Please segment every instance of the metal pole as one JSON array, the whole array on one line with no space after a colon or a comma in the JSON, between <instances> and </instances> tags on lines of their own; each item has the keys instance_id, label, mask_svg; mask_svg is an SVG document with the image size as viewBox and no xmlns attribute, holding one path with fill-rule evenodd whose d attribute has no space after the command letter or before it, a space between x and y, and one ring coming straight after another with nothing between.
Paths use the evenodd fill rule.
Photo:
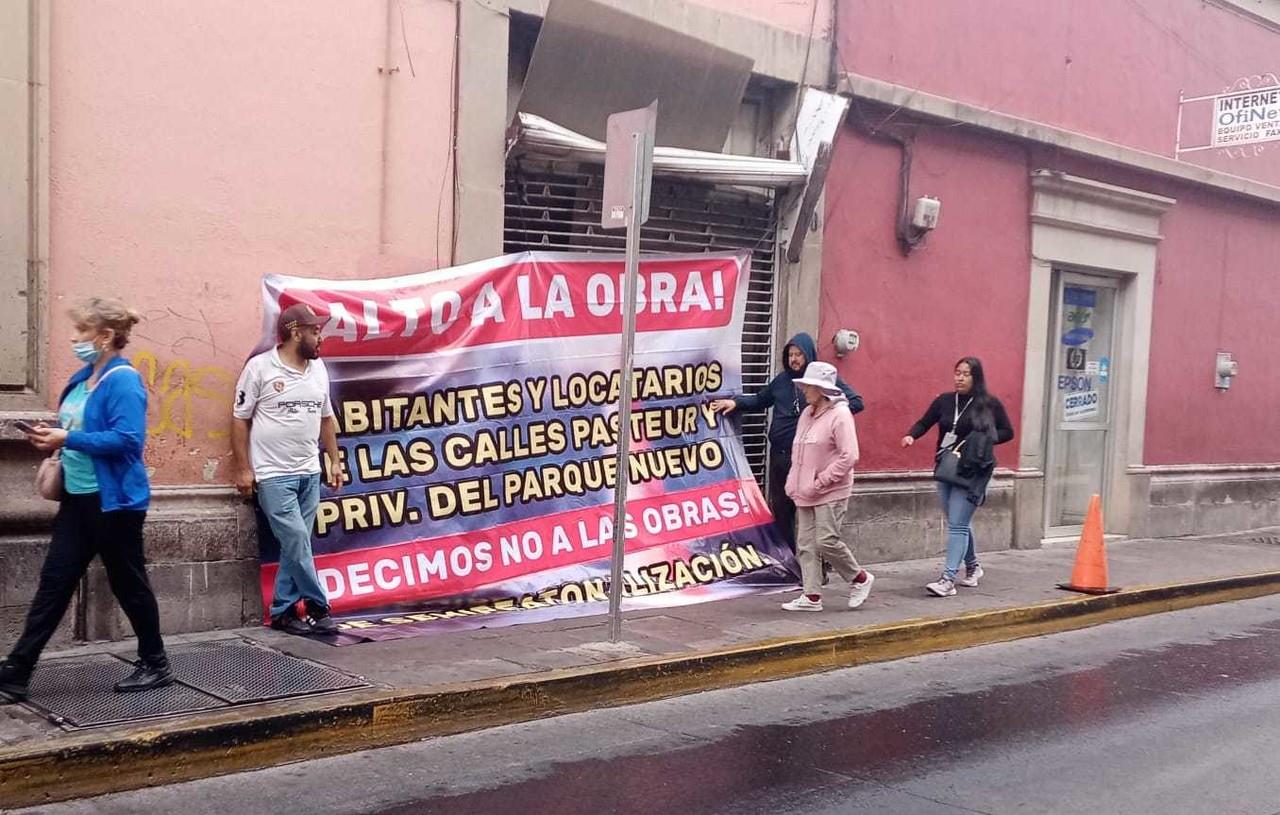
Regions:
<instances>
[{"instance_id":1,"label":"metal pole","mask_svg":"<svg viewBox=\"0 0 1280 815\"><path fill-rule=\"evenodd\" d=\"M1183 98L1183 92L1180 88L1179 94L1175 143L1175 159L1177 159L1182 151L1181 144L1184 99Z\"/></svg>"},{"instance_id":2,"label":"metal pole","mask_svg":"<svg viewBox=\"0 0 1280 815\"><path fill-rule=\"evenodd\" d=\"M633 176L632 203L627 218L625 283L624 281L617 452L617 474L609 604L610 626L610 642L618 642L621 637L620 607L622 596L622 578L625 547L626 505L629 476L630 421L632 398L632 377L636 314L636 297L638 273L639 231L637 220L641 203L643 159L640 134L632 133L634 171Z\"/></svg>"}]
</instances>

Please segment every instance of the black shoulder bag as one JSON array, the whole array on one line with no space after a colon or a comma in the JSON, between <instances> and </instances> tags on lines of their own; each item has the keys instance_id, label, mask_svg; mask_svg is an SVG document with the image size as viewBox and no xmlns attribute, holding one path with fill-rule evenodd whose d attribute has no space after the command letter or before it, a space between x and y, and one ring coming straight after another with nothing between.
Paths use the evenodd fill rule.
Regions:
<instances>
[{"instance_id":1,"label":"black shoulder bag","mask_svg":"<svg viewBox=\"0 0 1280 815\"><path fill-rule=\"evenodd\" d=\"M967 438L952 447L943 447L937 452L934 473L934 479L941 482L968 489L972 488L973 484L972 478L967 478L961 475L959 466L961 461L962 449L968 440Z\"/></svg>"}]
</instances>

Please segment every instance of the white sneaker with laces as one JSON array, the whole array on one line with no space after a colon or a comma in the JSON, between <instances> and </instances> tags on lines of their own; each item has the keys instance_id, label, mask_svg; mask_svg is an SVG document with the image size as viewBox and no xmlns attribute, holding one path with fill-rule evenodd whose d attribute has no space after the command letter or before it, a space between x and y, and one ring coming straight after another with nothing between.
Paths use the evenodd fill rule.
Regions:
<instances>
[{"instance_id":1,"label":"white sneaker with laces","mask_svg":"<svg viewBox=\"0 0 1280 815\"><path fill-rule=\"evenodd\" d=\"M958 586L973 588L979 586L979 581L984 575L984 571L979 564L972 571L966 570L966 576L955 581Z\"/></svg>"},{"instance_id":2,"label":"white sneaker with laces","mask_svg":"<svg viewBox=\"0 0 1280 815\"><path fill-rule=\"evenodd\" d=\"M782 609L786 611L807 612L821 612L823 609L821 599L816 601L810 600L807 595L801 594L799 597L786 603L782 604Z\"/></svg>"},{"instance_id":3,"label":"white sneaker with laces","mask_svg":"<svg viewBox=\"0 0 1280 815\"><path fill-rule=\"evenodd\" d=\"M953 596L957 594L954 581L944 577L935 582L926 585L926 590L931 594L938 597L944 597Z\"/></svg>"},{"instance_id":4,"label":"white sneaker with laces","mask_svg":"<svg viewBox=\"0 0 1280 815\"><path fill-rule=\"evenodd\" d=\"M857 608L863 604L869 595L875 578L873 574L864 570L865 579L862 583L854 582L850 583L850 593L848 601L848 608L853 609Z\"/></svg>"}]
</instances>

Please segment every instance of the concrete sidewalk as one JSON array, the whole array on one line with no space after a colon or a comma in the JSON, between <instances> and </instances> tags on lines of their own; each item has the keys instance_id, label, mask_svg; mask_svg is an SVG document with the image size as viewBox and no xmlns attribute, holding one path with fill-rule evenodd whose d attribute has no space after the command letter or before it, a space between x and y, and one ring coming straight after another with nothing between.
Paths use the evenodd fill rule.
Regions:
<instances>
[{"instance_id":1,"label":"concrete sidewalk","mask_svg":"<svg viewBox=\"0 0 1280 815\"><path fill-rule=\"evenodd\" d=\"M986 576L981 586L944 599L927 596L922 586L938 574L940 558L871 566L878 580L864 608L851 611L844 608L845 585L827 585L827 611L792 615L778 608L793 592L626 614L623 644L609 644L604 617L443 634L339 648L261 628L172 637L170 644L245 639L364 678L373 687L344 693L247 705L153 721L68 732L27 707L0 706L0 805L90 794L232 771L547 715L1026 636L1193 605L1280 592L1280 529L1210 537L1121 541L1107 545L1112 583L1127 590L1107 597L1084 597L1054 588L1070 575L1075 546L981 554ZM95 653L132 654L132 642L89 645L46 655L46 659Z\"/></svg>"}]
</instances>

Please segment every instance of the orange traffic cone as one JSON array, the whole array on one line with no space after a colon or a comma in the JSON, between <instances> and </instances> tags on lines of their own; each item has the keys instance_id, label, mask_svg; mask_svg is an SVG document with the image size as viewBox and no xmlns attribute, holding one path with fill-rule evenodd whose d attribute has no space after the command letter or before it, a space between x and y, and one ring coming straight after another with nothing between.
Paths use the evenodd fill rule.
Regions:
<instances>
[{"instance_id":1,"label":"orange traffic cone","mask_svg":"<svg viewBox=\"0 0 1280 815\"><path fill-rule=\"evenodd\" d=\"M1104 546L1103 525L1100 496L1095 494L1091 499L1078 547L1074 568L1069 583L1057 585L1062 589L1090 594L1107 594L1117 592L1120 588L1108 586L1108 571Z\"/></svg>"}]
</instances>

